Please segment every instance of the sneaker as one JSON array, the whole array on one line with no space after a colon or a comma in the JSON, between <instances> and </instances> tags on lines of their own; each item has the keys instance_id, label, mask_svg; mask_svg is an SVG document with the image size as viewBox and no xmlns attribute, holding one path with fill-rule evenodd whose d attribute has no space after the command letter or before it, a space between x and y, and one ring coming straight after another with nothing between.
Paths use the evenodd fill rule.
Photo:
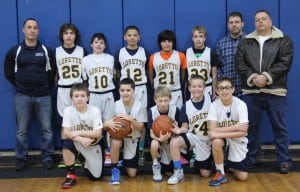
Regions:
<instances>
[{"instance_id":1,"label":"sneaker","mask_svg":"<svg viewBox=\"0 0 300 192\"><path fill-rule=\"evenodd\" d=\"M53 168L54 166L54 164L52 160L50 159L45 161L44 160L43 165L45 170L49 170Z\"/></svg>"},{"instance_id":2,"label":"sneaker","mask_svg":"<svg viewBox=\"0 0 300 192\"><path fill-rule=\"evenodd\" d=\"M111 172L111 177L110 184L115 185L121 184L120 183L120 170L117 168L113 168Z\"/></svg>"},{"instance_id":3,"label":"sneaker","mask_svg":"<svg viewBox=\"0 0 300 192\"><path fill-rule=\"evenodd\" d=\"M58 168L66 168L66 166L63 159L58 163Z\"/></svg>"},{"instance_id":4,"label":"sneaker","mask_svg":"<svg viewBox=\"0 0 300 192\"><path fill-rule=\"evenodd\" d=\"M104 166L106 167L110 167L111 165L111 159L110 152L106 152L105 155L105 159Z\"/></svg>"},{"instance_id":5,"label":"sneaker","mask_svg":"<svg viewBox=\"0 0 300 192\"><path fill-rule=\"evenodd\" d=\"M76 175L71 173L67 173L67 175L65 181L63 182L61 187L63 188L61 189L69 189L74 185L75 185L77 181L77 177Z\"/></svg>"},{"instance_id":6,"label":"sneaker","mask_svg":"<svg viewBox=\"0 0 300 192\"><path fill-rule=\"evenodd\" d=\"M161 169L161 165L159 164L154 165L152 167L153 175L153 179L155 182L159 182L162 181Z\"/></svg>"},{"instance_id":7,"label":"sneaker","mask_svg":"<svg viewBox=\"0 0 300 192\"><path fill-rule=\"evenodd\" d=\"M185 158L181 156L180 159L180 161L182 165L186 165L190 163L185 159Z\"/></svg>"},{"instance_id":8,"label":"sneaker","mask_svg":"<svg viewBox=\"0 0 300 192\"><path fill-rule=\"evenodd\" d=\"M216 174L213 179L209 182L209 186L218 186L222 184L227 182L227 179L225 175L223 174L221 174L220 170L217 170Z\"/></svg>"},{"instance_id":9,"label":"sneaker","mask_svg":"<svg viewBox=\"0 0 300 192\"><path fill-rule=\"evenodd\" d=\"M290 172L291 168L291 164L284 162L280 164L279 169L279 173L282 174L288 174Z\"/></svg>"},{"instance_id":10,"label":"sneaker","mask_svg":"<svg viewBox=\"0 0 300 192\"><path fill-rule=\"evenodd\" d=\"M138 165L140 165L140 166L144 165L145 158L144 157L144 150L139 150L139 154Z\"/></svg>"},{"instance_id":11,"label":"sneaker","mask_svg":"<svg viewBox=\"0 0 300 192\"><path fill-rule=\"evenodd\" d=\"M169 178L167 182L169 183L167 184L176 184L180 182L180 181L184 179L184 176L183 169L175 169L173 175Z\"/></svg>"},{"instance_id":12,"label":"sneaker","mask_svg":"<svg viewBox=\"0 0 300 192\"><path fill-rule=\"evenodd\" d=\"M18 158L17 160L16 158L16 171L23 171L27 166L26 161L23 159Z\"/></svg>"}]
</instances>

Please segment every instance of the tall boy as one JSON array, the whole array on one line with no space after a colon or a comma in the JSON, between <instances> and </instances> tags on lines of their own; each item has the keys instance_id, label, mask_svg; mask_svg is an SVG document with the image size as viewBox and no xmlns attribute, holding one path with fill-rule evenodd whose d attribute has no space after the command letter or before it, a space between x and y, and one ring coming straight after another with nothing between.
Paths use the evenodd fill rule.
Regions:
<instances>
[{"instance_id":1,"label":"tall boy","mask_svg":"<svg viewBox=\"0 0 300 192\"><path fill-rule=\"evenodd\" d=\"M179 115L179 109L175 106L170 104L171 97L171 93L166 86L158 86L155 91L154 98L156 105L151 108L148 113L148 121L149 119L148 127L150 130L150 135L152 139L151 144L151 154L153 161L152 169L153 171L153 180L157 182L162 181L161 168L162 166L165 173L170 175L173 171L173 167L171 161L170 149L169 144L169 140L171 137L170 133L163 135L162 134L158 137L154 135L152 128L152 124L155 119L160 115L167 115L175 121L177 122ZM159 154L160 150L160 163L158 160Z\"/></svg>"},{"instance_id":2,"label":"tall boy","mask_svg":"<svg viewBox=\"0 0 300 192\"><path fill-rule=\"evenodd\" d=\"M114 115L131 122L132 132L126 137L121 140L111 138L111 160L112 164L110 185L120 184L120 171L117 166L119 158L119 153L123 144L123 164L129 177L135 177L137 172L138 162L138 143L144 123L147 119L147 112L145 108L143 108L141 103L139 100L135 100L134 97L135 84L133 80L129 78L125 78L120 81L119 91L121 99L116 101ZM106 122L107 127L114 130L119 129L120 125L112 119Z\"/></svg>"},{"instance_id":3,"label":"tall boy","mask_svg":"<svg viewBox=\"0 0 300 192\"><path fill-rule=\"evenodd\" d=\"M90 180L97 180L101 177L102 173L103 165L103 152L102 147L99 142L102 136L102 128L103 128L101 116L98 108L94 106L87 104L89 97L89 92L87 88L84 84L74 84L70 91L70 95L73 102L73 105L66 108L64 112L63 119L62 127L63 151L63 156L67 171L67 175L65 180L62 185L62 189L68 189L72 187L77 181L77 177L75 173L75 159L77 154L80 153L85 159L85 172Z\"/></svg>"},{"instance_id":4,"label":"tall boy","mask_svg":"<svg viewBox=\"0 0 300 192\"><path fill-rule=\"evenodd\" d=\"M168 180L168 184L176 184L182 180L183 180L184 176L183 170L181 166L180 159L180 154L181 150L190 151L194 151L195 155L195 165L200 171L200 175L204 177L209 177L210 173L212 160L211 155L211 142L208 133L207 116L211 102L210 96L204 93L206 88L205 85L205 81L203 77L198 75L192 75L189 81L189 85L188 87L191 94L192 98L186 102L182 108L179 121L182 123L180 129L178 126L173 129L173 133L177 135L171 139L170 146L172 158L174 166L174 173Z\"/></svg>"},{"instance_id":5,"label":"tall boy","mask_svg":"<svg viewBox=\"0 0 300 192\"><path fill-rule=\"evenodd\" d=\"M218 80L217 87L217 91L219 98L212 103L207 117L208 121L210 135L212 142L212 151L215 164L217 172L213 179L209 183L210 186L218 186L228 181L227 180L224 170L224 156L223 149L224 145L229 145L228 161L227 163L228 167L232 169L236 178L243 181L247 179L248 174L246 162L246 155L248 151L247 146L248 140L246 136L248 129L248 113L246 104L241 100L233 95L235 88L233 83L231 79L227 78L222 78Z\"/></svg>"}]
</instances>

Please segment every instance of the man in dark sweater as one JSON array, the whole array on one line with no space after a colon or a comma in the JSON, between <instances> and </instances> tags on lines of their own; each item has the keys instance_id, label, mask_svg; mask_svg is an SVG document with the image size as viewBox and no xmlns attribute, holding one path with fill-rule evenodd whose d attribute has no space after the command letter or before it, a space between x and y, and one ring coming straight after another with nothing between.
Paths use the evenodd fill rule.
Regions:
<instances>
[{"instance_id":1,"label":"man in dark sweater","mask_svg":"<svg viewBox=\"0 0 300 192\"><path fill-rule=\"evenodd\" d=\"M41 133L41 151L42 161L45 169L51 169L53 166L52 156L54 151L52 127L51 125L52 107L50 93L50 88L54 81L55 67L55 62L52 51L40 43L38 39L39 29L37 20L33 18L26 19L23 26L24 40L22 43L11 48L6 54L4 64L4 71L6 79L14 86L16 91L15 96L15 106L17 126L16 139L16 171L23 171L26 167L26 162L28 155L28 146L29 142L28 135L29 123L32 115L35 114L39 124Z\"/></svg>"}]
</instances>

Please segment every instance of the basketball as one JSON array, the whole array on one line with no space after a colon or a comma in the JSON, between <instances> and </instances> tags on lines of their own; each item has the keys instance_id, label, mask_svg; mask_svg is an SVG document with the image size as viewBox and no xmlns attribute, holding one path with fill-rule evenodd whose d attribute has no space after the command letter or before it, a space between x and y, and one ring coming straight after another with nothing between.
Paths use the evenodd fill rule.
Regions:
<instances>
[{"instance_id":1,"label":"basketball","mask_svg":"<svg viewBox=\"0 0 300 192\"><path fill-rule=\"evenodd\" d=\"M121 122L121 127L116 131L111 130L113 129L108 129L108 131L110 135L112 138L120 140L127 136L127 135L131 133L132 129L131 126L131 122L124 119L122 119L118 117L117 117L113 120L116 121Z\"/></svg>"},{"instance_id":2,"label":"basketball","mask_svg":"<svg viewBox=\"0 0 300 192\"><path fill-rule=\"evenodd\" d=\"M163 135L169 133L167 132L172 132L169 130L173 129L173 124L172 126L173 121L169 116L165 115L161 115L154 119L154 120L152 124L152 128L153 132L154 133L156 137L158 137L160 136L160 132L162 132Z\"/></svg>"}]
</instances>

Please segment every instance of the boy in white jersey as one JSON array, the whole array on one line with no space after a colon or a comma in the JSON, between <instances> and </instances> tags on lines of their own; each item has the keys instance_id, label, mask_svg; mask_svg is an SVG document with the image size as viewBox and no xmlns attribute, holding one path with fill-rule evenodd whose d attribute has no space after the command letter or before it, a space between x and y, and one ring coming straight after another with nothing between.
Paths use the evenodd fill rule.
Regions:
<instances>
[{"instance_id":1,"label":"boy in white jersey","mask_svg":"<svg viewBox=\"0 0 300 192\"><path fill-rule=\"evenodd\" d=\"M123 144L123 164L129 177L135 177L137 172L138 162L138 143L144 123L147 119L147 112L145 108L143 108L141 103L139 100L135 100L134 97L135 84L133 80L129 78L125 78L120 81L119 91L121 99L116 101L114 115L131 122L132 132L126 137L121 140L111 138L111 160L112 164L110 185L120 184L120 171L117 166L119 158L119 153ZM114 118L106 122L107 127L114 130L119 129L120 124L114 121Z\"/></svg>"},{"instance_id":2,"label":"boy in white jersey","mask_svg":"<svg viewBox=\"0 0 300 192\"><path fill-rule=\"evenodd\" d=\"M241 100L233 95L235 90L234 85L231 79L227 78L220 78L217 83L217 94L219 95L219 99L215 100L211 105L207 118L209 127L209 132L212 142L212 151L215 164L217 172L213 179L209 183L210 186L218 186L222 184L227 182L224 170L224 156L223 149L224 145L228 145L229 149L228 158L228 162L226 162L229 168L233 170L233 172L237 179L243 181L247 179L248 175L247 167L245 161L247 152L248 152L247 146L248 140L246 136L248 129L248 113L246 104Z\"/></svg>"},{"instance_id":3,"label":"boy in white jersey","mask_svg":"<svg viewBox=\"0 0 300 192\"><path fill-rule=\"evenodd\" d=\"M74 104L66 108L64 112L62 125L63 153L64 162L65 162L67 170L67 175L65 180L62 185L62 189L68 189L72 187L77 181L77 177L75 173L75 159L78 152L85 158L85 172L88 177L92 180L99 180L102 174L103 164L103 149L101 144L100 146L100 140L102 136L102 128L103 128L101 116L98 108L94 106L87 104L89 97L89 92L87 88L84 84L79 83L73 85L70 91L70 95Z\"/></svg>"},{"instance_id":4,"label":"boy in white jersey","mask_svg":"<svg viewBox=\"0 0 300 192\"><path fill-rule=\"evenodd\" d=\"M195 155L195 165L200 171L200 175L204 177L209 177L211 170L212 159L211 152L211 142L208 133L207 116L211 102L210 97L206 94L204 94L205 90L205 81L203 77L198 75L192 75L189 81L188 87L190 92L193 97L184 104L180 113L180 117L181 127L179 128L178 126L173 129L173 133L177 135L171 139L170 146L172 158L174 166L174 173L168 180L168 184L176 184L184 179L184 175L182 167L180 161L180 154L181 150L186 151L194 151Z\"/></svg>"},{"instance_id":5,"label":"boy in white jersey","mask_svg":"<svg viewBox=\"0 0 300 192\"><path fill-rule=\"evenodd\" d=\"M116 66L118 79L131 78L135 83L135 99L139 100L142 104L142 106L146 109L148 104L147 91L147 76L146 71L147 57L147 53L143 47L139 46L138 42L140 41L140 34L138 26L130 25L125 28L124 39L127 43L127 46L120 49L116 59ZM141 137L139 143L139 164L142 165L144 164L144 145L146 133L145 126L142 131Z\"/></svg>"},{"instance_id":6,"label":"boy in white jersey","mask_svg":"<svg viewBox=\"0 0 300 192\"><path fill-rule=\"evenodd\" d=\"M194 45L186 50L187 69L188 73L188 79L190 79L192 75L200 75L204 78L206 86L205 93L209 95L213 98L215 98L215 89L214 91L217 76L216 57L215 55L210 48L205 45L206 38L207 34L206 29L202 26L198 26L197 24L192 30L192 40Z\"/></svg>"},{"instance_id":7,"label":"boy in white jersey","mask_svg":"<svg viewBox=\"0 0 300 192\"><path fill-rule=\"evenodd\" d=\"M82 60L85 54L85 52L83 48L77 44L80 38L80 34L78 28L73 24L69 23L65 23L60 27L59 36L59 40L61 41L62 45L56 48L55 53L57 69L57 73L56 77L57 81L57 111L56 118L57 124L60 128L63 114L65 108L72 105L72 101L69 95L71 87L74 83L82 83ZM60 168L65 167L64 162L60 162L58 166ZM81 166L78 161L75 166Z\"/></svg>"},{"instance_id":8,"label":"boy in white jersey","mask_svg":"<svg viewBox=\"0 0 300 192\"><path fill-rule=\"evenodd\" d=\"M106 48L107 44L107 39L103 33L94 33L90 41L93 52L94 53L90 54L83 58L82 65L82 72L83 80L88 80L88 87L90 94L89 104L96 106L100 109L101 115L105 126L105 122L110 119L114 116L114 96L113 91L115 90L115 86L113 81L115 72L114 71L114 60L113 56L103 52ZM105 161L106 165L110 164L110 157L107 153ZM109 136L107 136L107 152L109 153ZM104 135L108 135L107 131Z\"/></svg>"},{"instance_id":9,"label":"boy in white jersey","mask_svg":"<svg viewBox=\"0 0 300 192\"><path fill-rule=\"evenodd\" d=\"M175 50L176 44L176 37L174 32L170 30L164 30L159 33L158 38L158 44L161 49L161 51L152 54L149 59L148 74L149 72L149 80L152 88L156 89L159 85L166 86L171 90L172 94L171 104L176 105L176 107L181 108L183 103L182 91L181 88L185 86L185 77L187 65L185 55L181 52Z\"/></svg>"},{"instance_id":10,"label":"boy in white jersey","mask_svg":"<svg viewBox=\"0 0 300 192\"><path fill-rule=\"evenodd\" d=\"M150 129L150 135L152 139L151 144L151 154L153 161L152 169L153 171L153 180L157 182L162 181L161 168L163 168L163 170L167 175L171 175L173 168L171 161L170 149L169 144L169 140L171 137L170 133L163 135L162 134L158 137L154 135L152 128L152 123L158 116L163 115L167 115L175 121L177 122L180 113L178 108L174 105L170 105L171 93L169 89L165 86L158 86L154 94L154 98L156 105L151 108L148 113L148 118L149 122L148 125L148 129ZM158 161L159 155L160 150L160 162Z\"/></svg>"}]
</instances>

